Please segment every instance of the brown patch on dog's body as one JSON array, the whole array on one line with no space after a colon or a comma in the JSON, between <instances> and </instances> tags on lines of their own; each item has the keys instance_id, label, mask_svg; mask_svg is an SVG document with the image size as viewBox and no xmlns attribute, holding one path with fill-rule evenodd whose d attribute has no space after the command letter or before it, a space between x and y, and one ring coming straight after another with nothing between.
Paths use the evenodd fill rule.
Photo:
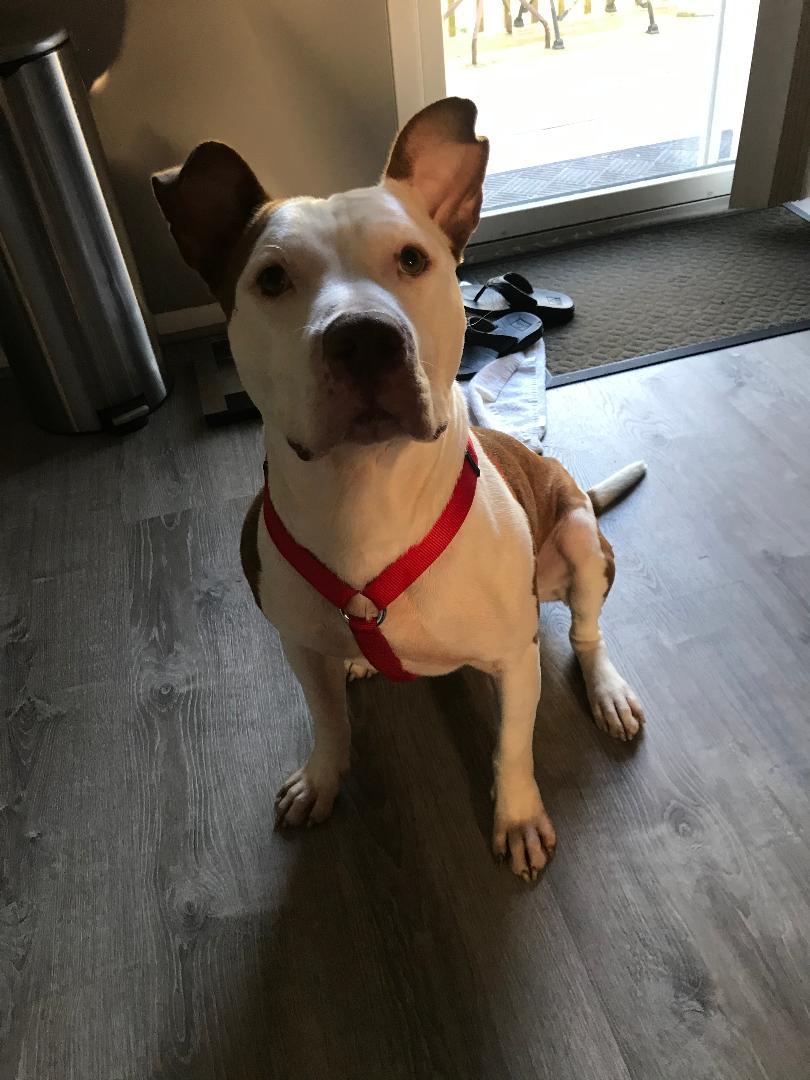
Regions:
<instances>
[{"instance_id":1,"label":"brown patch on dog's body","mask_svg":"<svg viewBox=\"0 0 810 1080\"><path fill-rule=\"evenodd\" d=\"M527 516L533 540L535 553L541 549L560 519L572 510L588 506L588 498L558 461L538 455L506 433L489 429L473 428L475 434L485 452L501 474Z\"/></svg>"},{"instance_id":2,"label":"brown patch on dog's body","mask_svg":"<svg viewBox=\"0 0 810 1080\"><path fill-rule=\"evenodd\" d=\"M599 530L599 539L605 559L605 567L606 587L604 596L606 599L615 579L615 563L614 552L611 545Z\"/></svg>"},{"instance_id":3,"label":"brown patch on dog's body","mask_svg":"<svg viewBox=\"0 0 810 1080\"><path fill-rule=\"evenodd\" d=\"M559 461L538 455L506 433L489 429L474 428L475 435L486 455L495 466L526 514L532 537L535 559L543 551L542 565L547 565L556 578L555 563L562 560L567 566L567 576L573 577L575 566L566 550L566 545L559 541L560 531L569 515L576 511L592 512L589 497L578 486ZM596 525L594 526L605 562L606 596L612 585L616 573L612 547Z\"/></svg>"},{"instance_id":4,"label":"brown patch on dog's body","mask_svg":"<svg viewBox=\"0 0 810 1080\"><path fill-rule=\"evenodd\" d=\"M243 571L257 605L261 609L259 586L259 579L261 568L261 563L258 551L257 537L263 502L263 489L257 495L249 506L242 528L240 542L240 554Z\"/></svg>"}]
</instances>

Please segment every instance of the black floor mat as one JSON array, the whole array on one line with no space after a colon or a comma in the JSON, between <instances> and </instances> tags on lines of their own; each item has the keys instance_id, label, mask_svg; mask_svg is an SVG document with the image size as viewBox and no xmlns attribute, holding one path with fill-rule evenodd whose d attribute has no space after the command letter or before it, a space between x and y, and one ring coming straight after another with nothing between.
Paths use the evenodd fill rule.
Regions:
<instances>
[{"instance_id":1,"label":"black floor mat","mask_svg":"<svg viewBox=\"0 0 810 1080\"><path fill-rule=\"evenodd\" d=\"M652 362L810 327L810 222L784 207L758 211L730 213L663 226L659 225L571 246L464 268L464 279L480 281L509 270L518 270L536 284L561 289L574 297L577 312L571 323L546 331L547 364L553 383L583 377L571 374L604 365Z\"/></svg>"}]
</instances>

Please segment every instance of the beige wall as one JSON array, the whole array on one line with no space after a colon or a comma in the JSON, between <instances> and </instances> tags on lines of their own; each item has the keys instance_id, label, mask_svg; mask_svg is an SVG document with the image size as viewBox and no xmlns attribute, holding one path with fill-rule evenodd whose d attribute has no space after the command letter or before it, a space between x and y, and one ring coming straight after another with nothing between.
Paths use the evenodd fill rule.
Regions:
<instances>
[{"instance_id":1,"label":"beige wall","mask_svg":"<svg viewBox=\"0 0 810 1080\"><path fill-rule=\"evenodd\" d=\"M150 306L157 312L209 303L211 297L177 256L150 192L149 173L180 161L200 141L214 137L230 143L249 161L272 194L321 194L375 181L397 122L385 0L70 0L3 0L0 32L14 7L29 22L34 11L42 25L51 9L74 36L86 82L93 84L91 100L122 212L128 227Z\"/></svg>"},{"instance_id":2,"label":"beige wall","mask_svg":"<svg viewBox=\"0 0 810 1080\"><path fill-rule=\"evenodd\" d=\"M810 23L810 4L805 0L761 0L753 59L748 87L730 204L736 208L754 208L774 205L810 194Z\"/></svg>"}]
</instances>

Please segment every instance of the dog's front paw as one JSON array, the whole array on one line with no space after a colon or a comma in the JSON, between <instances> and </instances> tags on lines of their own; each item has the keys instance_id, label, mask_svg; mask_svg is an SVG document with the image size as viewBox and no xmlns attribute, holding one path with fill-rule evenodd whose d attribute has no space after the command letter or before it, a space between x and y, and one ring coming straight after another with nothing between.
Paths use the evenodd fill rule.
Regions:
<instances>
[{"instance_id":1,"label":"dog's front paw","mask_svg":"<svg viewBox=\"0 0 810 1080\"><path fill-rule=\"evenodd\" d=\"M638 733L644 724L645 718L643 710L635 694L611 663L608 661L596 668L586 680L587 692L594 719L598 727L620 741L631 741Z\"/></svg>"},{"instance_id":2,"label":"dog's front paw","mask_svg":"<svg viewBox=\"0 0 810 1080\"><path fill-rule=\"evenodd\" d=\"M307 765L297 770L284 782L276 798L276 828L284 828L315 824L323 821L330 815L340 787L342 774L340 769L332 765L314 762L311 758Z\"/></svg>"},{"instance_id":3,"label":"dog's front paw","mask_svg":"<svg viewBox=\"0 0 810 1080\"><path fill-rule=\"evenodd\" d=\"M554 827L543 805L536 783L532 778L531 782L513 786L503 780L496 786L495 810L492 847L498 861L508 858L512 871L527 881L534 881L553 856L556 846L556 836Z\"/></svg>"},{"instance_id":4,"label":"dog's front paw","mask_svg":"<svg viewBox=\"0 0 810 1080\"><path fill-rule=\"evenodd\" d=\"M361 679L370 678L379 672L365 660L347 660L344 662L346 678L349 682Z\"/></svg>"}]
</instances>

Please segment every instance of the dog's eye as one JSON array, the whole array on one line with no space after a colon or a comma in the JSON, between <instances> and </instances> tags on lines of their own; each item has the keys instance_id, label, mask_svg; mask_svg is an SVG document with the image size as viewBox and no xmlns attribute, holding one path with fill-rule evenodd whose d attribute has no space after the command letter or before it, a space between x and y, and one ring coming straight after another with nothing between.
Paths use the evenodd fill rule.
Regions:
<instances>
[{"instance_id":1,"label":"dog's eye","mask_svg":"<svg viewBox=\"0 0 810 1080\"><path fill-rule=\"evenodd\" d=\"M418 276L426 270L428 265L428 258L420 249L413 245L406 245L400 252L398 258L399 266L402 271L410 276Z\"/></svg>"},{"instance_id":2,"label":"dog's eye","mask_svg":"<svg viewBox=\"0 0 810 1080\"><path fill-rule=\"evenodd\" d=\"M291 287L291 282L287 273L280 264L272 264L262 269L257 278L257 285L263 294L270 297L278 297Z\"/></svg>"}]
</instances>

